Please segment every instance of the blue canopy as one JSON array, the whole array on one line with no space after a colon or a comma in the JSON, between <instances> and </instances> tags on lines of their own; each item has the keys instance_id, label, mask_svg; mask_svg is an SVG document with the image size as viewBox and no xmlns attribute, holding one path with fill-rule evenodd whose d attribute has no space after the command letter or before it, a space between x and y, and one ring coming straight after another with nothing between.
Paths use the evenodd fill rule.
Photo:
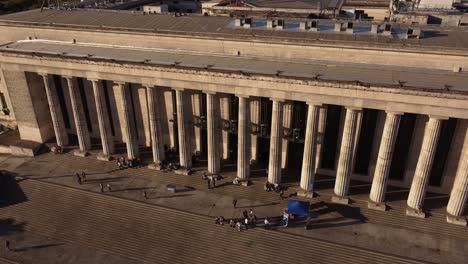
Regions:
<instances>
[{"instance_id":1,"label":"blue canopy","mask_svg":"<svg viewBox=\"0 0 468 264\"><path fill-rule=\"evenodd\" d=\"M304 216L309 217L309 212L310 204L311 203L302 201L296 200L289 200L288 203L288 214L292 214Z\"/></svg>"}]
</instances>

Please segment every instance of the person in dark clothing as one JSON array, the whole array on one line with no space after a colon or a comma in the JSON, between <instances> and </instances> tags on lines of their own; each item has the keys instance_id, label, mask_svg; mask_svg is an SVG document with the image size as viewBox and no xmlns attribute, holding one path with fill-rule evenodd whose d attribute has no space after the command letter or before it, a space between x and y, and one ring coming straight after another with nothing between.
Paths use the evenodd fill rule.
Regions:
<instances>
[{"instance_id":1,"label":"person in dark clothing","mask_svg":"<svg viewBox=\"0 0 468 264\"><path fill-rule=\"evenodd\" d=\"M244 209L243 214L244 219L248 219L248 213L246 209L245 211Z\"/></svg>"},{"instance_id":2,"label":"person in dark clothing","mask_svg":"<svg viewBox=\"0 0 468 264\"><path fill-rule=\"evenodd\" d=\"M7 251L12 251L11 247L10 242L11 241L7 240L5 242L5 247Z\"/></svg>"},{"instance_id":3,"label":"person in dark clothing","mask_svg":"<svg viewBox=\"0 0 468 264\"><path fill-rule=\"evenodd\" d=\"M103 193L104 191L104 187L102 183L99 184L100 188L100 192Z\"/></svg>"},{"instance_id":4,"label":"person in dark clothing","mask_svg":"<svg viewBox=\"0 0 468 264\"><path fill-rule=\"evenodd\" d=\"M211 184L209 179L205 180L207 181L208 189L211 189Z\"/></svg>"},{"instance_id":5,"label":"person in dark clothing","mask_svg":"<svg viewBox=\"0 0 468 264\"><path fill-rule=\"evenodd\" d=\"M83 170L81 177L82 177L82 181L85 182L86 182L86 174Z\"/></svg>"},{"instance_id":6,"label":"person in dark clothing","mask_svg":"<svg viewBox=\"0 0 468 264\"><path fill-rule=\"evenodd\" d=\"M143 190L143 195L145 200L148 200L148 196L146 190Z\"/></svg>"},{"instance_id":7,"label":"person in dark clothing","mask_svg":"<svg viewBox=\"0 0 468 264\"><path fill-rule=\"evenodd\" d=\"M237 203L237 199L234 198L232 204L233 202L233 207L236 208Z\"/></svg>"}]
</instances>

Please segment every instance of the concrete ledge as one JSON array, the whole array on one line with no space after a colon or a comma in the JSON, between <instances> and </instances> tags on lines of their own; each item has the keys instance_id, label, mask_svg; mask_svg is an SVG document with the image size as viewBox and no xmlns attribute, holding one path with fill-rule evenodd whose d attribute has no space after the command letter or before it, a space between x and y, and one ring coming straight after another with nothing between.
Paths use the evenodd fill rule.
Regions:
<instances>
[{"instance_id":1,"label":"concrete ledge","mask_svg":"<svg viewBox=\"0 0 468 264\"><path fill-rule=\"evenodd\" d=\"M467 225L467 220L465 216L459 216L459 217L448 214L447 215L447 223L458 225L465 226Z\"/></svg>"},{"instance_id":2,"label":"concrete ledge","mask_svg":"<svg viewBox=\"0 0 468 264\"><path fill-rule=\"evenodd\" d=\"M349 204L350 200L349 197L344 197L333 195L331 201L331 202L339 204L345 204L345 205Z\"/></svg>"},{"instance_id":3,"label":"concrete ledge","mask_svg":"<svg viewBox=\"0 0 468 264\"><path fill-rule=\"evenodd\" d=\"M87 151L75 150L74 153L75 156L81 157L85 157L89 155L89 153Z\"/></svg>"},{"instance_id":4,"label":"concrete ledge","mask_svg":"<svg viewBox=\"0 0 468 264\"><path fill-rule=\"evenodd\" d=\"M406 210L406 215L413 217L422 218L426 218L426 213L425 213L420 209L416 209L408 207Z\"/></svg>"},{"instance_id":5,"label":"concrete ledge","mask_svg":"<svg viewBox=\"0 0 468 264\"><path fill-rule=\"evenodd\" d=\"M190 174L190 170L182 168L174 171L176 172L174 173L181 175L188 175Z\"/></svg>"},{"instance_id":6,"label":"concrete ledge","mask_svg":"<svg viewBox=\"0 0 468 264\"><path fill-rule=\"evenodd\" d=\"M152 163L148 165L149 170L150 169L157 170L162 170L162 166L161 166L158 164Z\"/></svg>"},{"instance_id":7,"label":"concrete ledge","mask_svg":"<svg viewBox=\"0 0 468 264\"><path fill-rule=\"evenodd\" d=\"M27 156L31 157L35 156L35 155L40 148L42 144L33 142L29 142L21 141L14 145L10 145L11 154L14 156Z\"/></svg>"},{"instance_id":8,"label":"concrete ledge","mask_svg":"<svg viewBox=\"0 0 468 264\"><path fill-rule=\"evenodd\" d=\"M109 161L113 159L113 157L109 155L106 155L101 153L101 155L100 153L97 157L98 160L105 161Z\"/></svg>"},{"instance_id":9,"label":"concrete ledge","mask_svg":"<svg viewBox=\"0 0 468 264\"><path fill-rule=\"evenodd\" d=\"M385 203L377 203L369 200L368 203L368 208L373 210L386 211L387 211L387 207Z\"/></svg>"},{"instance_id":10,"label":"concrete ledge","mask_svg":"<svg viewBox=\"0 0 468 264\"><path fill-rule=\"evenodd\" d=\"M316 197L316 194L314 192L304 191L306 190L301 190L297 192L297 196L307 198L312 198Z\"/></svg>"}]
</instances>

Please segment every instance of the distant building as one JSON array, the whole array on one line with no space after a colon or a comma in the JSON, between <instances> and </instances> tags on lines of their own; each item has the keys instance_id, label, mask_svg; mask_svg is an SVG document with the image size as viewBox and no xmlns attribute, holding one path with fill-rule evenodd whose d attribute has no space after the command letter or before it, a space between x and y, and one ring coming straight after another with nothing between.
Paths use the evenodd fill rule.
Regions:
<instances>
[{"instance_id":1,"label":"distant building","mask_svg":"<svg viewBox=\"0 0 468 264\"><path fill-rule=\"evenodd\" d=\"M169 12L169 9L167 4L149 4L151 5L147 5L143 6L143 11L147 13L156 13L160 14L161 13L165 13Z\"/></svg>"},{"instance_id":2,"label":"distant building","mask_svg":"<svg viewBox=\"0 0 468 264\"><path fill-rule=\"evenodd\" d=\"M335 17L339 15L341 8L344 4L346 0L295 0L291 1L269 0L214 0L202 3L202 11L204 15L244 16L267 17L275 16L288 17Z\"/></svg>"}]
</instances>

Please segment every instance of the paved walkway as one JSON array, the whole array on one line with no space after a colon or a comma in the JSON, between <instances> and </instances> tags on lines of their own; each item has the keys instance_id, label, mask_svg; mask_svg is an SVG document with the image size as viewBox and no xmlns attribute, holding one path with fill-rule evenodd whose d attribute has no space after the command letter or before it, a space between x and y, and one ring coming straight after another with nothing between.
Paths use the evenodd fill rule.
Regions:
<instances>
[{"instance_id":1,"label":"paved walkway","mask_svg":"<svg viewBox=\"0 0 468 264\"><path fill-rule=\"evenodd\" d=\"M69 153L59 156L48 154L42 155L24 162L17 158L5 157L0 166L28 177L61 184L99 193L99 182L111 184L113 191L111 195L137 200L203 215L211 216L238 217L242 210L252 208L258 216L278 217L286 205L286 201L280 201L278 194L263 192L262 187L265 178L254 178L254 185L247 188L230 185L228 180L235 174L231 172L223 174L227 179L219 183L219 188L207 190L206 182L201 180L201 171L189 176L176 175L171 172L159 172L144 168L119 170L114 162L97 161L94 156L79 158ZM280 231L299 235L303 237L313 237L335 242L433 262L444 263L465 263L467 258L466 228L446 224L442 215L436 215L424 220L405 217L404 210L397 208L388 212L368 211L364 202L357 200L350 206L335 205L328 202L327 189L322 189L319 199L312 199L314 218L306 231L303 223ZM73 175L84 170L88 173L86 184L78 185L75 181ZM165 187L167 183L176 183L180 191L174 194L166 192ZM240 208L234 209L231 204L233 196L238 199ZM150 199L144 201L141 190L146 190ZM290 183L291 187L287 194L295 192L294 183Z\"/></svg>"}]
</instances>

